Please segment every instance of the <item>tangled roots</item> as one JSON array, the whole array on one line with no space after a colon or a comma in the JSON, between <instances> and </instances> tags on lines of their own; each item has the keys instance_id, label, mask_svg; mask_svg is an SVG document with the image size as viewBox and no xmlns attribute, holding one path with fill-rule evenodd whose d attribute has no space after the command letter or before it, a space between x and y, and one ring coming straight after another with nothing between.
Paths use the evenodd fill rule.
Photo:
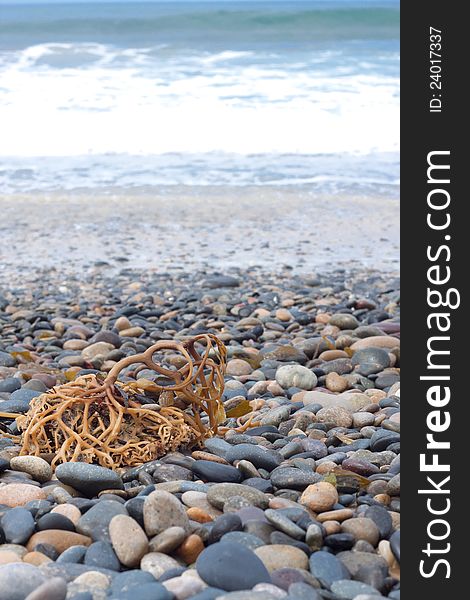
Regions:
<instances>
[{"instance_id":1,"label":"tangled roots","mask_svg":"<svg viewBox=\"0 0 470 600\"><path fill-rule=\"evenodd\" d=\"M69 461L96 463L109 468L135 466L154 459L180 447L195 445L217 433L218 425L225 417L221 397L223 392L226 357L226 348L214 335L197 335L186 342L159 341L142 354L124 358L114 366L105 379L95 374L84 375L69 383L58 386L34 399L27 414L16 419L21 432L21 455L53 455L52 466ZM156 382L145 379L126 382L116 381L122 369L140 363L159 374ZM180 352L182 365L179 369L166 368L153 360L154 354L167 351ZM145 391L155 398L155 404L141 404Z\"/></svg>"}]
</instances>

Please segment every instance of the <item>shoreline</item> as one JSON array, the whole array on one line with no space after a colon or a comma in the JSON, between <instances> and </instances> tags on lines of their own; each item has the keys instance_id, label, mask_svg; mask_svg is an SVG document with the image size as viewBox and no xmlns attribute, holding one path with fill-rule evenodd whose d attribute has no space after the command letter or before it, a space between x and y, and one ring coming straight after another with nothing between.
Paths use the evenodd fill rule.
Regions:
<instances>
[{"instance_id":1,"label":"shoreline","mask_svg":"<svg viewBox=\"0 0 470 600\"><path fill-rule=\"evenodd\" d=\"M168 271L226 270L258 267L267 272L278 272L286 267L301 274L340 268L369 268L385 272L397 272L399 252L399 205L396 199L315 195L311 190L261 187L238 188L221 186L206 188L176 188L155 194L145 191L130 194L124 190L94 194L89 192L9 195L0 196L2 219L0 242L0 277L56 268L65 273L76 274L101 266L114 272L126 267L145 270Z\"/></svg>"}]
</instances>

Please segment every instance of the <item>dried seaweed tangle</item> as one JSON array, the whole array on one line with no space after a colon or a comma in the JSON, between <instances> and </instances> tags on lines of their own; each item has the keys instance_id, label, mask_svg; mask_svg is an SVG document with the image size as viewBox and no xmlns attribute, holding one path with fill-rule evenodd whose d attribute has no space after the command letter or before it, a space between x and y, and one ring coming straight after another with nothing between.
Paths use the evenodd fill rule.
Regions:
<instances>
[{"instance_id":1,"label":"dried seaweed tangle","mask_svg":"<svg viewBox=\"0 0 470 600\"><path fill-rule=\"evenodd\" d=\"M52 466L68 461L96 463L109 468L136 466L183 446L192 446L217 433L218 425L225 417L221 397L223 392L226 357L226 348L214 335L202 334L183 342L162 340L148 348L144 353L124 358L115 365L104 379L94 374L83 375L71 382L56 387L34 399L26 416L17 416L17 424L21 432L22 455L54 455ZM143 380L120 382L117 378L124 368L140 363L159 374L156 382ZM178 351L185 363L177 370L167 368L154 361L155 352ZM158 404L148 408L137 400L146 391L153 393Z\"/></svg>"}]
</instances>

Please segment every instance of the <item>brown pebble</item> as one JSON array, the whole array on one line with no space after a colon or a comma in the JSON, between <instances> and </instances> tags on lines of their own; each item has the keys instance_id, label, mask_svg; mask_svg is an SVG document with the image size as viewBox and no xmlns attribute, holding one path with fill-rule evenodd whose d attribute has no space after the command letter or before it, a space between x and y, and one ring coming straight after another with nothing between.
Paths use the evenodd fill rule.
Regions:
<instances>
[{"instance_id":1,"label":"brown pebble","mask_svg":"<svg viewBox=\"0 0 470 600\"><path fill-rule=\"evenodd\" d=\"M342 532L353 534L356 540L365 540L373 546L377 545L380 538L380 534L377 526L372 519L365 517L358 517L354 518L351 518L345 521L342 525Z\"/></svg>"},{"instance_id":2,"label":"brown pebble","mask_svg":"<svg viewBox=\"0 0 470 600\"><path fill-rule=\"evenodd\" d=\"M330 520L322 523L322 524L325 529L326 535L330 535L338 533L341 531L341 525L338 521Z\"/></svg>"},{"instance_id":3,"label":"brown pebble","mask_svg":"<svg viewBox=\"0 0 470 600\"><path fill-rule=\"evenodd\" d=\"M52 561L49 557L42 553L37 551L33 551L27 553L23 558L23 562L31 564L37 566L47 563L52 562Z\"/></svg>"},{"instance_id":4,"label":"brown pebble","mask_svg":"<svg viewBox=\"0 0 470 600\"><path fill-rule=\"evenodd\" d=\"M329 511L322 513L317 516L317 520L320 522L333 521L341 522L351 518L354 516L354 512L350 509L345 508L343 509Z\"/></svg>"},{"instance_id":5,"label":"brown pebble","mask_svg":"<svg viewBox=\"0 0 470 600\"><path fill-rule=\"evenodd\" d=\"M293 319L292 315L289 310L285 309L286 308L281 308L275 311L275 318L276 318L281 321L286 322L287 322Z\"/></svg>"},{"instance_id":6,"label":"brown pebble","mask_svg":"<svg viewBox=\"0 0 470 600\"><path fill-rule=\"evenodd\" d=\"M176 552L177 556L183 560L187 565L194 563L199 555L204 549L204 545L201 538L195 534L190 534L186 539L179 547Z\"/></svg>"},{"instance_id":7,"label":"brown pebble","mask_svg":"<svg viewBox=\"0 0 470 600\"><path fill-rule=\"evenodd\" d=\"M322 352L319 356L320 359L324 361L329 361L341 358L349 358L349 355L343 350L327 350Z\"/></svg>"},{"instance_id":8,"label":"brown pebble","mask_svg":"<svg viewBox=\"0 0 470 600\"><path fill-rule=\"evenodd\" d=\"M187 514L188 518L199 523L205 523L213 521L213 517L212 517L206 512L202 509L197 507L192 507L187 510Z\"/></svg>"},{"instance_id":9,"label":"brown pebble","mask_svg":"<svg viewBox=\"0 0 470 600\"><path fill-rule=\"evenodd\" d=\"M89 546L92 542L92 538L73 532L61 530L53 530L51 529L37 532L31 536L26 547L30 552L39 544L45 543L54 546L60 554L70 547L76 545L80 545Z\"/></svg>"},{"instance_id":10,"label":"brown pebble","mask_svg":"<svg viewBox=\"0 0 470 600\"><path fill-rule=\"evenodd\" d=\"M386 506L390 504L391 498L388 494L377 494L374 498L375 501L380 503L381 504L386 505Z\"/></svg>"},{"instance_id":11,"label":"brown pebble","mask_svg":"<svg viewBox=\"0 0 470 600\"><path fill-rule=\"evenodd\" d=\"M316 413L317 421L324 423L333 423L335 426L349 428L352 424L352 418L349 412L344 408L340 406L332 406L328 407L322 408Z\"/></svg>"},{"instance_id":12,"label":"brown pebble","mask_svg":"<svg viewBox=\"0 0 470 600\"><path fill-rule=\"evenodd\" d=\"M315 512L324 512L330 510L338 501L338 493L335 487L331 484L327 482L320 482L308 486L303 493L300 499L300 503L306 506Z\"/></svg>"},{"instance_id":13,"label":"brown pebble","mask_svg":"<svg viewBox=\"0 0 470 600\"><path fill-rule=\"evenodd\" d=\"M194 451L191 455L193 459L200 460L206 460L226 465L229 464L226 460L221 457L202 451Z\"/></svg>"},{"instance_id":14,"label":"brown pebble","mask_svg":"<svg viewBox=\"0 0 470 600\"><path fill-rule=\"evenodd\" d=\"M44 489L28 484L19 484L12 483L2 486L0 484L0 503L13 508L13 507L22 506L27 503L34 500L45 500L47 496L46 492Z\"/></svg>"},{"instance_id":15,"label":"brown pebble","mask_svg":"<svg viewBox=\"0 0 470 600\"><path fill-rule=\"evenodd\" d=\"M348 389L349 385L348 381L346 379L335 372L331 372L327 374L325 382L327 389L333 392L340 393L344 392Z\"/></svg>"},{"instance_id":16,"label":"brown pebble","mask_svg":"<svg viewBox=\"0 0 470 600\"><path fill-rule=\"evenodd\" d=\"M315 471L319 474L328 474L332 472L336 469L337 469L338 465L332 461L325 461L317 466Z\"/></svg>"}]
</instances>

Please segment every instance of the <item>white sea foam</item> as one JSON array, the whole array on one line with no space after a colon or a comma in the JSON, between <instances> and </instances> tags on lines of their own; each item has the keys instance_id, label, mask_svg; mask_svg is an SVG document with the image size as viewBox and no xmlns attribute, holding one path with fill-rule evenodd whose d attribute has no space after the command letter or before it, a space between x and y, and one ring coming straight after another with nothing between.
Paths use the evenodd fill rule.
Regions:
<instances>
[{"instance_id":1,"label":"white sea foam","mask_svg":"<svg viewBox=\"0 0 470 600\"><path fill-rule=\"evenodd\" d=\"M164 46L120 49L109 45L89 43L71 44L55 43L32 46L20 51L4 53L0 56L0 112L2 116L0 157L56 157L121 154L153 156L171 153L232 153L245 156L256 154L304 154L397 152L399 144L399 85L397 75L381 72L330 51L287 61L283 56L228 50L210 53L169 50Z\"/></svg>"}]
</instances>

